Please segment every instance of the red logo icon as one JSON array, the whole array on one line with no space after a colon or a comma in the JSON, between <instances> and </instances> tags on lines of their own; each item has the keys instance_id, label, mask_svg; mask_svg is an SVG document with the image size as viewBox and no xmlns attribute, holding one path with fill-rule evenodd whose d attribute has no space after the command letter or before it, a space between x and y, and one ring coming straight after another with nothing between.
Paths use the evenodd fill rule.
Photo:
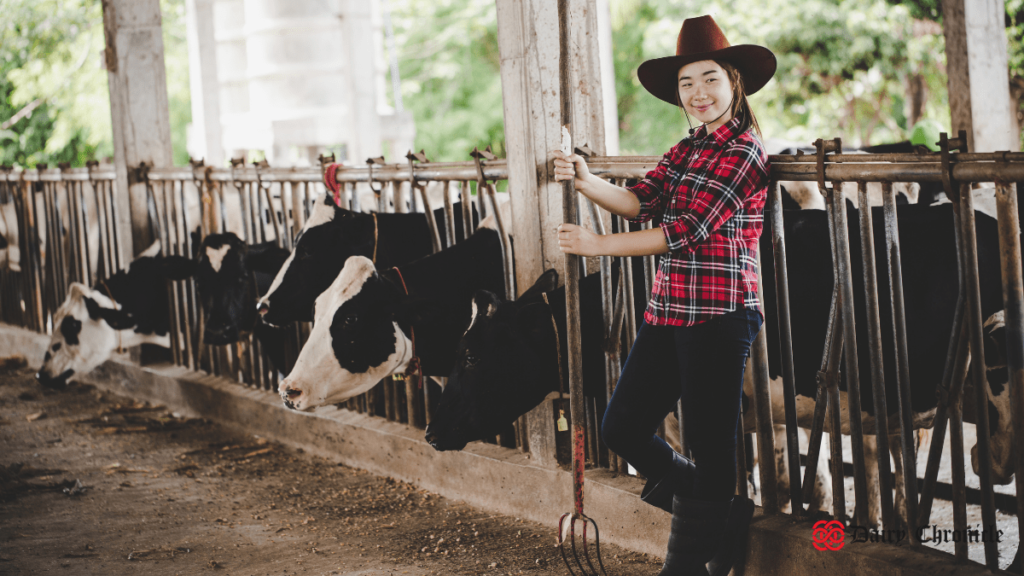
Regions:
<instances>
[{"instance_id":1,"label":"red logo icon","mask_svg":"<svg viewBox=\"0 0 1024 576\"><path fill-rule=\"evenodd\" d=\"M817 522L813 525L813 546L818 550L829 550L836 551L842 549L845 543L844 539L845 535L844 525L840 522L835 520L829 521L822 520Z\"/></svg>"}]
</instances>

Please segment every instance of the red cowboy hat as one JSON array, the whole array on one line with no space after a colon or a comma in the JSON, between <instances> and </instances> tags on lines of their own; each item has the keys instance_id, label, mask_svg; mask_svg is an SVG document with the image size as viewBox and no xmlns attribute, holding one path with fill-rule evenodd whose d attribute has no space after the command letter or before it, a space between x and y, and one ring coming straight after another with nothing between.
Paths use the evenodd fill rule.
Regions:
<instances>
[{"instance_id":1,"label":"red cowboy hat","mask_svg":"<svg viewBox=\"0 0 1024 576\"><path fill-rule=\"evenodd\" d=\"M768 82L776 71L777 64L775 55L767 48L756 45L743 45L731 46L723 33L710 15L685 19L678 37L676 55L649 60L642 63L638 70L638 77L642 85L657 98L677 106L677 74L681 67L693 62L705 60L725 61L736 67L742 75L746 95L754 94Z\"/></svg>"}]
</instances>

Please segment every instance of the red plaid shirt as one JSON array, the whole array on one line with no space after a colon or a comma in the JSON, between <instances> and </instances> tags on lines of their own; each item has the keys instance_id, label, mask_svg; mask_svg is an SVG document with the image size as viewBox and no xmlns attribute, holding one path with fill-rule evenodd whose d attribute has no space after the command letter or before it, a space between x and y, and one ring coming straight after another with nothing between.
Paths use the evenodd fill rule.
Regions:
<instances>
[{"instance_id":1,"label":"red plaid shirt","mask_svg":"<svg viewBox=\"0 0 1024 576\"><path fill-rule=\"evenodd\" d=\"M645 321L653 325L693 326L742 307L761 312L757 294L757 248L762 229L769 173L767 154L751 130L738 135L739 119L733 119L708 136L704 126L672 148L644 179L630 189L640 200L640 212L631 222L640 223L653 219L663 228L670 252L661 255L651 297L645 313Z\"/></svg>"}]
</instances>

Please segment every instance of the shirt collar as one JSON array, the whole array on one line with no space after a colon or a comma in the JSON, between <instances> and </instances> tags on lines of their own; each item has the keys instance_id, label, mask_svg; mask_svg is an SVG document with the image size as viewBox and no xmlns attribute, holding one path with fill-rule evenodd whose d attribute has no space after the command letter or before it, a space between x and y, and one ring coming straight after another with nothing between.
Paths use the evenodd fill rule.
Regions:
<instances>
[{"instance_id":1,"label":"shirt collar","mask_svg":"<svg viewBox=\"0 0 1024 576\"><path fill-rule=\"evenodd\" d=\"M714 132L710 136L717 145L723 145L730 140L739 135L739 129L741 122L741 118L735 117L722 125ZM704 139L707 135L707 125L703 125L698 128L692 138L696 140Z\"/></svg>"}]
</instances>

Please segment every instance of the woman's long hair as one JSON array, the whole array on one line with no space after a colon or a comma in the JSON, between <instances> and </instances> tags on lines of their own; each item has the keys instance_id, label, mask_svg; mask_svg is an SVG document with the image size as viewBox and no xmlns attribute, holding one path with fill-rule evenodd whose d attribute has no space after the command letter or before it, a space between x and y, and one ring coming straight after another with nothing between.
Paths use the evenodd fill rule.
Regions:
<instances>
[{"instance_id":1,"label":"woman's long hair","mask_svg":"<svg viewBox=\"0 0 1024 576\"><path fill-rule=\"evenodd\" d=\"M759 138L763 138L757 121L746 97L742 75L736 67L725 61L714 60L728 75L733 89L732 102L730 111L732 118L741 117L738 133L743 134L752 127ZM676 98L677 104L689 123L689 116L680 100L678 86L676 86Z\"/></svg>"}]
</instances>

